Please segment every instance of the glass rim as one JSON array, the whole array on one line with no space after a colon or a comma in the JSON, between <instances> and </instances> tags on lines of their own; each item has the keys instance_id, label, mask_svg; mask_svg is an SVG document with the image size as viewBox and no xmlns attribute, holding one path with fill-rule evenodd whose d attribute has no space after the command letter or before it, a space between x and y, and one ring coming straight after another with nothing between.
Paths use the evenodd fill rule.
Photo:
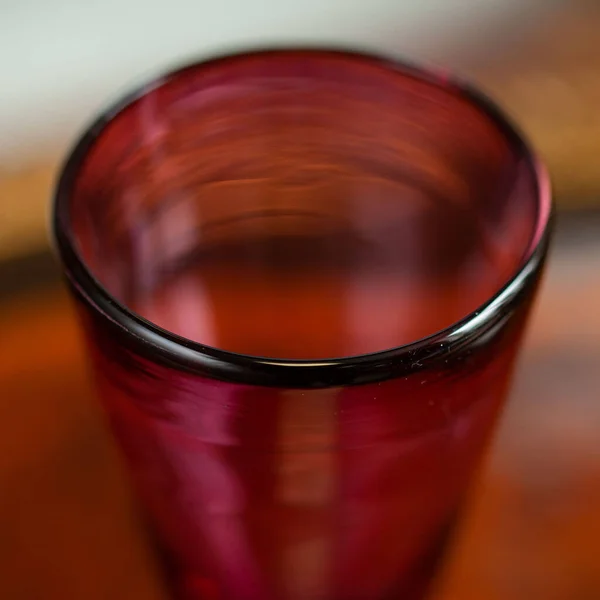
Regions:
<instances>
[{"instance_id":1,"label":"glass rim","mask_svg":"<svg viewBox=\"0 0 600 600\"><path fill-rule=\"evenodd\" d=\"M239 383L287 388L312 388L335 387L375 382L408 375L440 361L446 361L504 322L536 283L546 255L554 212L550 181L545 168L521 133L490 98L475 88L443 70L432 69L372 53L340 48L284 46L280 48L253 49L187 62L143 83L104 110L79 137L59 173L52 200L51 213L51 237L72 290L102 317L103 325L110 328L149 360L205 377ZM481 111L500 131L526 162L534 179L537 213L529 244L518 266L502 287L480 306L450 326L407 344L371 353L315 360L270 358L236 353L199 343L164 329L139 315L113 297L88 268L79 252L71 229L70 216L71 193L81 167L88 152L107 126L117 115L152 91L189 71L254 57L289 56L341 56L415 78L427 84L461 96Z\"/></svg>"}]
</instances>

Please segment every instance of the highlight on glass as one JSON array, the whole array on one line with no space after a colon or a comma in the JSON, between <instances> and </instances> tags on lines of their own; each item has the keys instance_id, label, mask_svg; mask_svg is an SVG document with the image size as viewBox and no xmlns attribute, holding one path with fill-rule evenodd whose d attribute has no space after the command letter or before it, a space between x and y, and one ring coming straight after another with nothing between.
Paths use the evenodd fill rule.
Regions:
<instances>
[{"instance_id":1,"label":"highlight on glass","mask_svg":"<svg viewBox=\"0 0 600 600\"><path fill-rule=\"evenodd\" d=\"M107 111L86 132L66 162L56 190L53 219L56 244L85 334L98 393L129 469L131 481L155 534L174 598L189 600L414 600L425 598L503 404L548 247L551 201L547 177L525 142L491 101L451 78L372 56L329 50L284 49L233 55L187 66L143 87Z\"/></svg>"}]
</instances>

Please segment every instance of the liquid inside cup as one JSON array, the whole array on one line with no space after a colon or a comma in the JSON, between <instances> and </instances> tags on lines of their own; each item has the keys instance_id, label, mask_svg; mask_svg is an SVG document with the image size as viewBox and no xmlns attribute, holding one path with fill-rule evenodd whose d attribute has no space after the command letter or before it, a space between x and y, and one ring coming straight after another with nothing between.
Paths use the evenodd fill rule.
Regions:
<instances>
[{"instance_id":1,"label":"liquid inside cup","mask_svg":"<svg viewBox=\"0 0 600 600\"><path fill-rule=\"evenodd\" d=\"M300 54L265 60L253 57L183 71L126 108L107 127L90 151L72 199L72 220L80 251L93 274L119 302L158 326L196 342L233 352L264 357L314 360L374 353L417 341L462 320L497 293L518 269L530 240L535 213L532 170L522 162L497 124L468 98L407 73L397 73L367 59L354 62L334 54L319 58Z\"/></svg>"}]
</instances>

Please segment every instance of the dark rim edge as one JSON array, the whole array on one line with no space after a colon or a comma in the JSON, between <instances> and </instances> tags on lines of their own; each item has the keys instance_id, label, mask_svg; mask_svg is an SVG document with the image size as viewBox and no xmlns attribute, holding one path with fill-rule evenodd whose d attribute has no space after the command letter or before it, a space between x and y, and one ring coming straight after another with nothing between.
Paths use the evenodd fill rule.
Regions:
<instances>
[{"instance_id":1,"label":"dark rim edge","mask_svg":"<svg viewBox=\"0 0 600 600\"><path fill-rule=\"evenodd\" d=\"M59 176L53 196L51 226L54 243L73 291L103 317L127 343L135 345L136 350L150 359L175 368L207 377L239 383L279 387L312 388L362 384L405 375L450 358L508 318L537 282L546 255L554 213L549 180L545 169L519 131L488 96L443 71L439 72L370 53L340 48L284 47L278 48L256 49L190 62L171 70L138 87L105 110L83 133L68 156ZM302 54L343 56L377 64L388 69L402 72L430 84L450 89L472 102L491 119L528 163L535 177L538 214L530 245L519 268L503 287L483 305L446 329L406 345L372 354L320 360L283 360L238 354L203 345L166 331L134 313L111 296L86 267L69 235L70 227L68 206L71 190L80 166L88 151L110 121L123 110L149 92L190 69L259 55Z\"/></svg>"}]
</instances>

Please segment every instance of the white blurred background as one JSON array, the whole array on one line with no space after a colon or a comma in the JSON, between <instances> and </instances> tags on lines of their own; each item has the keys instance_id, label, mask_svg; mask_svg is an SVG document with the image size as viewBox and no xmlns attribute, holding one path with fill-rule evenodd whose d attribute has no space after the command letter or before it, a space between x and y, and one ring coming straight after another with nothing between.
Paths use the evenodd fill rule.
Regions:
<instances>
[{"instance_id":1,"label":"white blurred background","mask_svg":"<svg viewBox=\"0 0 600 600\"><path fill-rule=\"evenodd\" d=\"M460 54L479 57L492 53L544 19L560 2L556 0L302 0L78 0L0 0L0 164L5 170L21 168L24 163L42 160L50 153L61 152L67 142L96 110L135 80L186 58L242 47L287 43L338 44L369 49L442 63L450 67L460 67Z\"/></svg>"}]
</instances>

